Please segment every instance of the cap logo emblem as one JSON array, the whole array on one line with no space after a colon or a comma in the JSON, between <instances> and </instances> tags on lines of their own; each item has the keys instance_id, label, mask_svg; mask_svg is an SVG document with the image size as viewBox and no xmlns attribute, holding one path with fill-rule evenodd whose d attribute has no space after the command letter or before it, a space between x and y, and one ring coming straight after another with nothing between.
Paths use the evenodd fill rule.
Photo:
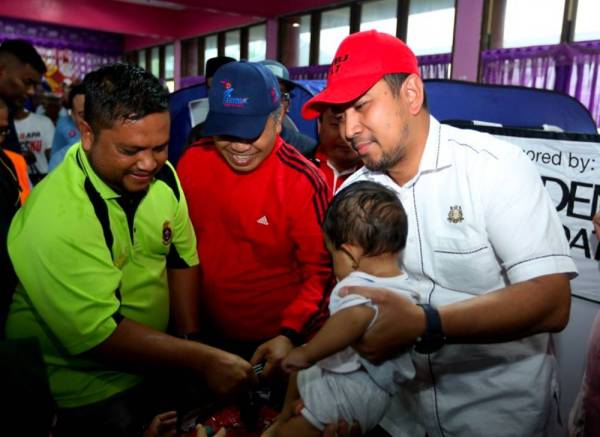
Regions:
<instances>
[{"instance_id":1,"label":"cap logo emblem","mask_svg":"<svg viewBox=\"0 0 600 437\"><path fill-rule=\"evenodd\" d=\"M170 244L172 239L172 229L169 221L165 221L163 224L162 235L162 244L166 246Z\"/></svg>"},{"instance_id":2,"label":"cap logo emblem","mask_svg":"<svg viewBox=\"0 0 600 437\"><path fill-rule=\"evenodd\" d=\"M448 214L447 219L450 223L456 224L461 222L465 219L464 218L461 206L458 206L454 205L456 206L451 206Z\"/></svg>"},{"instance_id":3,"label":"cap logo emblem","mask_svg":"<svg viewBox=\"0 0 600 437\"><path fill-rule=\"evenodd\" d=\"M225 89L223 97L223 104L225 107L244 108L248 101L248 97L233 97L232 95L235 89L229 81L221 81L221 83Z\"/></svg>"},{"instance_id":4,"label":"cap logo emblem","mask_svg":"<svg viewBox=\"0 0 600 437\"><path fill-rule=\"evenodd\" d=\"M350 55L346 54L342 56L338 56L333 59L329 72L330 75L333 74L337 73L340 69L343 63L347 61L349 58L349 56Z\"/></svg>"},{"instance_id":5,"label":"cap logo emblem","mask_svg":"<svg viewBox=\"0 0 600 437\"><path fill-rule=\"evenodd\" d=\"M274 87L272 88L271 88L270 92L272 100L272 101L274 104L277 103L278 99L276 91Z\"/></svg>"}]
</instances>

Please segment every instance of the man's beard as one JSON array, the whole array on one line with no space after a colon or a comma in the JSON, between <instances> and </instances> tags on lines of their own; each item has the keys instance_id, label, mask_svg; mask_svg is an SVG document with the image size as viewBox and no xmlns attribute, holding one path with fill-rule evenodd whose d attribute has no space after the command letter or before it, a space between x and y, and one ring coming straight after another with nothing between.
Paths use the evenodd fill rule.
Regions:
<instances>
[{"instance_id":1,"label":"man's beard","mask_svg":"<svg viewBox=\"0 0 600 437\"><path fill-rule=\"evenodd\" d=\"M395 148L390 151L382 151L381 158L377 161L363 160L363 163L369 171L385 173L395 166L405 157L406 149L402 144L397 144ZM409 137L409 129L407 125L402 126L403 132L402 138L405 139ZM373 135L368 140L375 143L381 148L381 145ZM351 143L354 150L357 150L356 145L359 140L352 138Z\"/></svg>"},{"instance_id":2,"label":"man's beard","mask_svg":"<svg viewBox=\"0 0 600 437\"><path fill-rule=\"evenodd\" d=\"M381 158L377 161L363 161L366 168L371 171L376 172L386 172L395 166L399 162L403 159L404 155L403 149L400 145L395 148L390 152L382 152Z\"/></svg>"}]
</instances>

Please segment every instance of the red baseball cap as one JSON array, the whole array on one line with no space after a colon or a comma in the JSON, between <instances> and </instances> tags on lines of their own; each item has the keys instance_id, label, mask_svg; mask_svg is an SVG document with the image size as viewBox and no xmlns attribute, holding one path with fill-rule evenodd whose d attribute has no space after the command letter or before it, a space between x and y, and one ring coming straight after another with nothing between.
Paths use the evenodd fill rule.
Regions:
<instances>
[{"instance_id":1,"label":"red baseball cap","mask_svg":"<svg viewBox=\"0 0 600 437\"><path fill-rule=\"evenodd\" d=\"M304 104L301 113L304 118L309 119L317 117L327 104L343 104L355 100L365 93L386 74L395 73L420 74L416 57L410 48L399 39L391 35L372 30L352 34L345 38L338 48L330 68L325 89Z\"/></svg>"}]
</instances>

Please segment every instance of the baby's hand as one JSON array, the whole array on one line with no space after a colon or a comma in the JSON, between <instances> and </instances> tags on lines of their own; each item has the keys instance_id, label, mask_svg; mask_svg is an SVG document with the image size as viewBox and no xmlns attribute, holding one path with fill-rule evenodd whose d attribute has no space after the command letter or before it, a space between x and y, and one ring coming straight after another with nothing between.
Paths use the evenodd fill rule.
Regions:
<instances>
[{"instance_id":1,"label":"baby's hand","mask_svg":"<svg viewBox=\"0 0 600 437\"><path fill-rule=\"evenodd\" d=\"M289 373L303 369L311 366L312 364L308 359L306 355L305 348L301 346L302 347L297 347L291 350L282 361L282 367L285 372Z\"/></svg>"},{"instance_id":2,"label":"baby's hand","mask_svg":"<svg viewBox=\"0 0 600 437\"><path fill-rule=\"evenodd\" d=\"M158 415L154 417L151 423L144 433L142 437L175 437L177 434L177 415L176 411L170 411Z\"/></svg>"}]
</instances>

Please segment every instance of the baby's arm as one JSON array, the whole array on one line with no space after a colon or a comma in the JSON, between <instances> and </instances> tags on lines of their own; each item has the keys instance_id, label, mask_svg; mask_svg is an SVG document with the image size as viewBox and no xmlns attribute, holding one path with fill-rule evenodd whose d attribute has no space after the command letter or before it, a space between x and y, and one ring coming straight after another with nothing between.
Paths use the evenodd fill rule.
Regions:
<instances>
[{"instance_id":1,"label":"baby's arm","mask_svg":"<svg viewBox=\"0 0 600 437\"><path fill-rule=\"evenodd\" d=\"M285 371L290 372L308 367L314 363L335 353L341 351L355 343L364 333L375 315L375 311L372 307L363 304L343 309L337 312L330 317L316 335L307 343L304 346L293 349L286 357L283 361L282 365Z\"/></svg>"}]
</instances>

